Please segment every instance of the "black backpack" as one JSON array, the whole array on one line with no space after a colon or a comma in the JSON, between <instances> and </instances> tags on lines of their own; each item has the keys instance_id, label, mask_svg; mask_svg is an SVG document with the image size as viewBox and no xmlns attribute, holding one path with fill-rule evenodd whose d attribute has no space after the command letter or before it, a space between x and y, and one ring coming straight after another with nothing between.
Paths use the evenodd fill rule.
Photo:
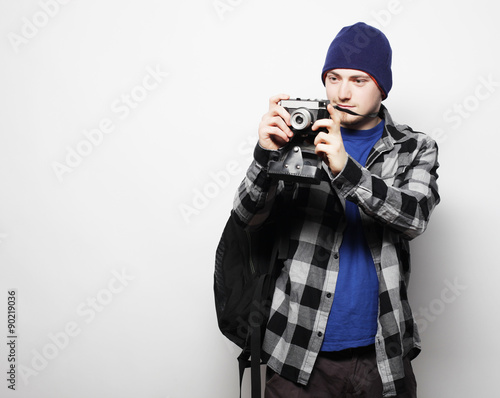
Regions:
<instances>
[{"instance_id":1,"label":"black backpack","mask_svg":"<svg viewBox=\"0 0 500 398\"><path fill-rule=\"evenodd\" d=\"M238 358L240 382L240 398L243 375L246 368L251 367L251 384L252 398L260 398L261 394L260 365L265 362L265 356L261 349L262 341L269 315L276 280L281 270L283 263L278 257L278 252L286 253L285 239L279 239L280 231L284 230L283 224L286 220L281 212L277 212L261 226L256 229L243 228L238 222L238 218L232 211L223 231L216 251L214 281L214 292L217 318L219 328L224 335L243 350ZM285 207L275 203L275 208L282 209Z\"/></svg>"}]
</instances>

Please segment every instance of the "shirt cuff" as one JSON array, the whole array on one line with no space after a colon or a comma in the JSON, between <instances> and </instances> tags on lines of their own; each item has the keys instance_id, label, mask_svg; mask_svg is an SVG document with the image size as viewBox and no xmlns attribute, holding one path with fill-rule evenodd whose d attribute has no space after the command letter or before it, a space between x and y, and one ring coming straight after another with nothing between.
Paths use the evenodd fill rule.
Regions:
<instances>
[{"instance_id":1,"label":"shirt cuff","mask_svg":"<svg viewBox=\"0 0 500 398\"><path fill-rule=\"evenodd\" d=\"M279 151L277 150L270 150L266 149L261 146L260 147L260 143L257 143L257 144L254 151L254 158L257 163L263 168L267 168L269 160L279 155Z\"/></svg>"},{"instance_id":2,"label":"shirt cuff","mask_svg":"<svg viewBox=\"0 0 500 398\"><path fill-rule=\"evenodd\" d=\"M355 161L352 157L348 156L348 159L342 171L332 178L332 182L338 189L338 190L347 194L349 192L355 187L359 185L361 181L362 177L362 170L360 164Z\"/></svg>"}]
</instances>

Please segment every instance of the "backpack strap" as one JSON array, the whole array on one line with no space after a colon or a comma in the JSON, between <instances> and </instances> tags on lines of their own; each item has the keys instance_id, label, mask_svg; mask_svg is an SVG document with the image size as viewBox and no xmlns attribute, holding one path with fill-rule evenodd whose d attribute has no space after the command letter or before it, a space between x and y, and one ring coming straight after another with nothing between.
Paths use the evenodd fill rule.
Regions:
<instances>
[{"instance_id":1,"label":"backpack strap","mask_svg":"<svg viewBox=\"0 0 500 398\"><path fill-rule=\"evenodd\" d=\"M293 197L293 193L295 188L295 183L291 182L284 182L284 188L282 192L282 197L283 199L279 211L280 213L278 233L279 247L278 253L279 259L283 260L287 258L288 254L289 241L285 235L285 231L290 231L291 207L291 202ZM270 265L271 275L274 275L275 262Z\"/></svg>"},{"instance_id":2,"label":"backpack strap","mask_svg":"<svg viewBox=\"0 0 500 398\"><path fill-rule=\"evenodd\" d=\"M253 325L250 336L250 352L246 349L244 349L238 358L239 366L240 388L240 398L241 398L242 382L245 369L249 367L251 368L251 398L261 398L261 375L260 371L261 361L262 333L262 329L261 325ZM264 313L266 303L262 301L263 293L269 291L272 280L270 273L260 276L254 295L254 303L258 303L256 310L258 314ZM277 260L278 247L279 245L277 240L274 245L271 258L275 261ZM275 268L272 264L270 268Z\"/></svg>"},{"instance_id":3,"label":"backpack strap","mask_svg":"<svg viewBox=\"0 0 500 398\"><path fill-rule=\"evenodd\" d=\"M290 204L293 194L295 184L290 182L285 182L285 186L283 190L283 201L279 209L279 222L270 260L268 273L260 276L257 287L254 293L254 303L258 303L256 310L260 314L265 313L265 303L262 299L264 292L268 292L275 276L277 259L285 259L288 249L288 240L283 235L283 231L289 230L289 222ZM251 367L251 398L261 398L261 376L260 369L261 363L262 333L262 329L260 325L254 325L250 335L250 352L245 348L238 358L239 366L240 388L240 398L241 398L242 381L245 369Z\"/></svg>"}]
</instances>

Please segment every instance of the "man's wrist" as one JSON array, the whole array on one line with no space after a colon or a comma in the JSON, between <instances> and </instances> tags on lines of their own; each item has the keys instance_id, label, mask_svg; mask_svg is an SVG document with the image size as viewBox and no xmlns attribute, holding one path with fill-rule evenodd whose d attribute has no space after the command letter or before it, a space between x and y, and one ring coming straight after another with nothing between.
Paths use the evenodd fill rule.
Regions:
<instances>
[{"instance_id":1,"label":"man's wrist","mask_svg":"<svg viewBox=\"0 0 500 398\"><path fill-rule=\"evenodd\" d=\"M355 160L348 156L347 161L342 171L337 174L333 176L332 182L336 185L339 190L349 190L356 186L360 183L362 176L362 171L360 166Z\"/></svg>"},{"instance_id":2,"label":"man's wrist","mask_svg":"<svg viewBox=\"0 0 500 398\"><path fill-rule=\"evenodd\" d=\"M264 148L260 145L260 142L258 142L254 150L254 158L256 162L264 168L267 168L269 160L270 160L272 156L276 154L279 150L272 150Z\"/></svg>"}]
</instances>

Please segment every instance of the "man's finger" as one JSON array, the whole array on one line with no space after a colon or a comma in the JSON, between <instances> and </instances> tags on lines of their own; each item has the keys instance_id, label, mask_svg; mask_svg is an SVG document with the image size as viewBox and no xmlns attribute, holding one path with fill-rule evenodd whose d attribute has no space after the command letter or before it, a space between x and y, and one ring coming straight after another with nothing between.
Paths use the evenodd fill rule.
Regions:
<instances>
[{"instance_id":1,"label":"man's finger","mask_svg":"<svg viewBox=\"0 0 500 398\"><path fill-rule=\"evenodd\" d=\"M340 124L340 122L339 111L334 108L332 104L328 104L327 107L327 111L329 112L330 116L330 117L336 124Z\"/></svg>"},{"instance_id":2,"label":"man's finger","mask_svg":"<svg viewBox=\"0 0 500 398\"><path fill-rule=\"evenodd\" d=\"M318 130L319 128L323 128L327 129L328 133L330 133L334 134L338 129L335 128L336 124L334 120L330 119L320 119L315 122L311 128L314 131Z\"/></svg>"},{"instance_id":3,"label":"man's finger","mask_svg":"<svg viewBox=\"0 0 500 398\"><path fill-rule=\"evenodd\" d=\"M293 133L289 127L284 119L285 115L283 116L277 116L273 117L270 119L268 124L272 126L276 126L280 129L287 135L290 137L293 136Z\"/></svg>"},{"instance_id":4,"label":"man's finger","mask_svg":"<svg viewBox=\"0 0 500 398\"><path fill-rule=\"evenodd\" d=\"M291 97L287 94L286 94L283 93L272 96L269 100L269 106L271 107L278 104L281 100L286 100L290 98Z\"/></svg>"}]
</instances>

